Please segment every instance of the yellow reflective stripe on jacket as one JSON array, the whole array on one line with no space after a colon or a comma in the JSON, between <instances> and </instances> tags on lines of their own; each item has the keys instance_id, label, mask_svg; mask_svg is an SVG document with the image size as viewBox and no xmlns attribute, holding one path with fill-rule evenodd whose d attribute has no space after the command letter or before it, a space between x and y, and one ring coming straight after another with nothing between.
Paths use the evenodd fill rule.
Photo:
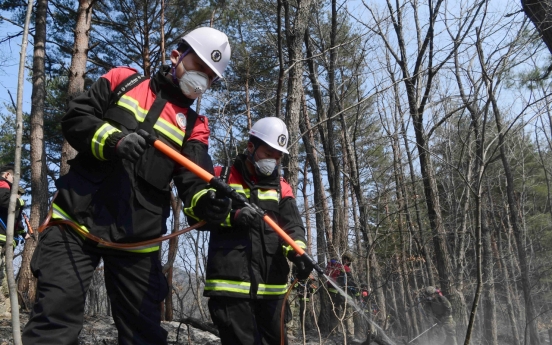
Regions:
<instances>
[{"instance_id":1,"label":"yellow reflective stripe on jacket","mask_svg":"<svg viewBox=\"0 0 552 345\"><path fill-rule=\"evenodd\" d=\"M154 130L155 129L169 138L177 144L182 145L185 136L185 132L181 130L177 127L173 125L166 120L160 117L154 126Z\"/></svg>"},{"instance_id":2,"label":"yellow reflective stripe on jacket","mask_svg":"<svg viewBox=\"0 0 552 345\"><path fill-rule=\"evenodd\" d=\"M102 160L106 160L104 156L104 152L103 152L106 139L114 132L119 132L121 131L107 123L105 123L95 132L91 142L91 149L92 153L97 159Z\"/></svg>"},{"instance_id":3,"label":"yellow reflective stripe on jacket","mask_svg":"<svg viewBox=\"0 0 552 345\"><path fill-rule=\"evenodd\" d=\"M338 290L337 290L333 288L328 288L328 291L332 293L338 294Z\"/></svg>"},{"instance_id":4,"label":"yellow reflective stripe on jacket","mask_svg":"<svg viewBox=\"0 0 552 345\"><path fill-rule=\"evenodd\" d=\"M210 279L212 280L206 280L204 290L209 291L226 291L244 294L249 294L250 289L251 285L249 282L245 282L226 280Z\"/></svg>"},{"instance_id":5,"label":"yellow reflective stripe on jacket","mask_svg":"<svg viewBox=\"0 0 552 345\"><path fill-rule=\"evenodd\" d=\"M240 184L229 184L229 186L235 190L236 190L236 192L243 194L249 199L250 197L250 189L246 188L245 188Z\"/></svg>"},{"instance_id":6,"label":"yellow reflective stripe on jacket","mask_svg":"<svg viewBox=\"0 0 552 345\"><path fill-rule=\"evenodd\" d=\"M135 117L138 122L143 122L148 112L149 111L139 106L139 102L135 99L127 95L123 95L119 100L117 103L117 105L121 106L126 109L133 113Z\"/></svg>"},{"instance_id":7,"label":"yellow reflective stripe on jacket","mask_svg":"<svg viewBox=\"0 0 552 345\"><path fill-rule=\"evenodd\" d=\"M285 246L282 246L283 250L283 255L287 257L287 256L290 251L295 250L289 245ZM299 245L300 248L304 249L306 248L306 244L302 241L298 241L300 240L294 242Z\"/></svg>"},{"instance_id":8,"label":"yellow reflective stripe on jacket","mask_svg":"<svg viewBox=\"0 0 552 345\"><path fill-rule=\"evenodd\" d=\"M138 246L131 249L129 248L115 248L108 246L103 245L98 243L98 247L105 248L114 249L128 252L139 253L147 253L157 251L161 248L158 244L147 245L145 246ZM84 232L89 234L89 230L83 225L79 224L74 220L56 204L53 203L52 219L58 219L67 220L72 222ZM77 231L77 234L85 240L86 236Z\"/></svg>"},{"instance_id":9,"label":"yellow reflective stripe on jacket","mask_svg":"<svg viewBox=\"0 0 552 345\"><path fill-rule=\"evenodd\" d=\"M25 201L22 199L18 198L17 200L19 203L20 207L24 206L25 205Z\"/></svg>"},{"instance_id":10,"label":"yellow reflective stripe on jacket","mask_svg":"<svg viewBox=\"0 0 552 345\"><path fill-rule=\"evenodd\" d=\"M278 196L278 192L275 190L268 190L262 191L264 190L259 190L258 192L258 196L259 200L274 200L278 202L279 200Z\"/></svg>"},{"instance_id":11,"label":"yellow reflective stripe on jacket","mask_svg":"<svg viewBox=\"0 0 552 345\"><path fill-rule=\"evenodd\" d=\"M208 192L209 190L216 191L215 189L211 188L209 189L205 189L201 190L195 194L192 198L190 207L186 208L183 208L183 211L186 215L191 217L198 221L201 220L195 214L193 209L196 205L199 198Z\"/></svg>"},{"instance_id":12,"label":"yellow reflective stripe on jacket","mask_svg":"<svg viewBox=\"0 0 552 345\"><path fill-rule=\"evenodd\" d=\"M177 144L181 146L184 140L185 132L178 127L163 118L159 117L154 125L154 129L155 129L173 141ZM139 102L135 99L127 95L123 95L117 103L119 105L123 107L133 113L135 117L138 122L143 122L149 111L139 106Z\"/></svg>"},{"instance_id":13,"label":"yellow reflective stripe on jacket","mask_svg":"<svg viewBox=\"0 0 552 345\"><path fill-rule=\"evenodd\" d=\"M6 235L0 234L0 244L5 244L7 240L7 239ZM15 248L17 245L17 243L14 239L13 241L13 247Z\"/></svg>"},{"instance_id":14,"label":"yellow reflective stripe on jacket","mask_svg":"<svg viewBox=\"0 0 552 345\"><path fill-rule=\"evenodd\" d=\"M258 196L259 200L272 200L279 201L278 192L275 190L258 190ZM244 194L249 200L250 196L250 190L249 188L245 188L240 184L229 184L230 188L231 187L239 193Z\"/></svg>"},{"instance_id":15,"label":"yellow reflective stripe on jacket","mask_svg":"<svg viewBox=\"0 0 552 345\"><path fill-rule=\"evenodd\" d=\"M286 293L287 291L288 286L286 285L275 285L259 284L259 285L257 293L259 295L281 295Z\"/></svg>"}]
</instances>

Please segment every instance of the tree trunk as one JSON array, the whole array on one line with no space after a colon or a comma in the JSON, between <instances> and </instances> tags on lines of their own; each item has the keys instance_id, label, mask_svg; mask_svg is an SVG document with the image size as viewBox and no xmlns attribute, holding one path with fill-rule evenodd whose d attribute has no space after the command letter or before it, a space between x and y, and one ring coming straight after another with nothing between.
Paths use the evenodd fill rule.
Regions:
<instances>
[{"instance_id":1,"label":"tree trunk","mask_svg":"<svg viewBox=\"0 0 552 345\"><path fill-rule=\"evenodd\" d=\"M290 15L290 2L284 2L286 31L286 40L288 47L288 54L289 72L285 121L287 125L289 134L288 143L293 145L288 147L289 154L284 157L283 165L284 167L284 175L296 196L299 168L298 160L299 154L299 145L295 144L298 140L299 136L298 132L301 107L301 101L303 81L302 77L303 73L302 65L303 56L302 52L303 40L308 22L307 18L309 14L310 6L312 0L297 0L295 18L292 19Z\"/></svg>"},{"instance_id":2,"label":"tree trunk","mask_svg":"<svg viewBox=\"0 0 552 345\"><path fill-rule=\"evenodd\" d=\"M367 283L370 284L370 277L376 282L382 282L380 265L373 246L375 241L374 236L369 229L370 219L370 214L368 202L366 195L360 185L360 175L358 168L360 159L359 155L354 152L352 148L343 113L339 117L341 123L343 139L343 144L347 158L348 164L348 171L351 178L351 182L359 207L361 230L364 239L364 243L368 256L368 261L369 273L367 273ZM385 303L384 288L379 288L374 290L380 310L377 317L382 324L387 321L387 313Z\"/></svg>"},{"instance_id":3,"label":"tree trunk","mask_svg":"<svg viewBox=\"0 0 552 345\"><path fill-rule=\"evenodd\" d=\"M437 185L431 161L429 144L424 122L424 112L431 93L435 77L440 69L456 49L459 42L455 42L449 53L440 64L434 64L434 59L437 55L434 49L434 26L444 0L437 0L429 5L426 33L420 34L421 38L418 42L418 48L412 61L408 61L407 51L409 51L403 32L402 21L404 15L402 7L393 8L393 1L387 1L387 5L393 25L398 52L393 52L395 59L401 70L402 78L408 101L408 109L413 125L419 157L419 166L423 184L427 213L432 234L435 259L439 276L439 285L444 293L450 300L456 315L465 313L465 304L463 293L455 288L455 278L446 237L446 231L443 223ZM467 30L472 26L470 24L461 30ZM385 40L383 31L378 33ZM415 6L414 11L419 11Z\"/></svg>"},{"instance_id":4,"label":"tree trunk","mask_svg":"<svg viewBox=\"0 0 552 345\"><path fill-rule=\"evenodd\" d=\"M330 230L331 224L328 203L326 199L324 184L323 185L322 176L314 139L314 133L311 127L305 98L303 93L303 121L299 123L300 129L303 134L303 141L311 169L314 187L314 198L316 214L317 238L317 257L319 262L326 262L326 255L329 249L326 241L331 242L332 238ZM309 42L309 37L308 30L305 31L305 44L307 55L307 62L309 69L309 77L311 82L316 105L317 119L325 118L325 110L320 87L316 73L313 56ZM322 144L325 145L325 140L322 139ZM329 255L333 255L332 251ZM325 126L322 123L321 127Z\"/></svg>"},{"instance_id":5,"label":"tree trunk","mask_svg":"<svg viewBox=\"0 0 552 345\"><path fill-rule=\"evenodd\" d=\"M17 200L17 192L20 180L21 162L23 115L23 99L25 68L25 60L28 41L29 24L31 17L33 5L33 0L28 1L21 46L18 74L17 87L16 114L16 132L14 165L13 188L11 190L9 199L5 247L4 245L6 265L5 267L9 292L10 304L12 312L12 329L13 341L15 345L21 345L21 330L20 325L18 296L17 291L17 286L14 277L14 267L13 263L14 253L12 244L14 237L15 211Z\"/></svg>"},{"instance_id":6,"label":"tree trunk","mask_svg":"<svg viewBox=\"0 0 552 345\"><path fill-rule=\"evenodd\" d=\"M31 140L30 144L31 168L31 196L32 200L30 216L31 227L36 230L40 227L40 221L45 218L48 211L48 183L46 171L46 157L44 141L44 104L46 96L45 53L47 12L48 0L39 0L36 7L32 81L33 85L31 99ZM22 298L21 305L28 311L35 300L36 292L36 281L30 269L30 262L38 241L38 233L34 233L31 240L25 242L19 274L18 287L19 294Z\"/></svg>"},{"instance_id":7,"label":"tree trunk","mask_svg":"<svg viewBox=\"0 0 552 345\"><path fill-rule=\"evenodd\" d=\"M403 326L403 332L406 332L406 334L402 333L397 335L407 335L408 339L412 339L417 333L414 329L415 323L412 322L412 315L408 309L407 311L407 305L406 301L409 294L407 272L404 265L405 259L403 250L399 248L395 251L398 251L402 254L395 256L398 282L397 282L399 290L400 301L397 305L397 313L402 317L398 319L406 321L399 324ZM402 244L402 240L401 238L399 245L400 247ZM399 229L399 234L401 231Z\"/></svg>"},{"instance_id":8,"label":"tree trunk","mask_svg":"<svg viewBox=\"0 0 552 345\"><path fill-rule=\"evenodd\" d=\"M426 271L429 285L435 286L435 279L432 268L432 262L428 246L426 243L425 237L423 233L423 229L421 213L418 200L418 192L416 189L418 176L416 176L416 171L414 167L414 160L410 148L408 132L402 115L400 119L400 124L403 142L405 147L405 154L406 152L409 167L410 177L411 194L414 201L414 206L416 222L416 226L419 232L419 243L421 251L424 257L424 262L422 264ZM394 91L394 96L398 104L400 104L399 92L398 85L392 76Z\"/></svg>"},{"instance_id":9,"label":"tree trunk","mask_svg":"<svg viewBox=\"0 0 552 345\"><path fill-rule=\"evenodd\" d=\"M165 66L166 59L165 54L166 56L165 41L165 0L161 0L160 19L160 52L161 64Z\"/></svg>"},{"instance_id":10,"label":"tree trunk","mask_svg":"<svg viewBox=\"0 0 552 345\"><path fill-rule=\"evenodd\" d=\"M531 291L530 267L528 260L523 238L525 237L524 231L518 220L516 202L515 203L513 176L506 155L503 138L499 140L501 157L505 172L507 181L507 194L510 219L516 244L521 273L521 282L525 303L525 322L527 326L528 338L527 343L533 345L539 345L540 341L538 335L536 316ZM500 120L500 116L495 114L498 123ZM501 125L499 130L501 132Z\"/></svg>"},{"instance_id":11,"label":"tree trunk","mask_svg":"<svg viewBox=\"0 0 552 345\"><path fill-rule=\"evenodd\" d=\"M408 232L404 225L410 227L411 223L408 210L407 198L404 185L400 146L399 140L397 131L391 137L392 139L393 163L395 183L396 187L395 190L397 201L397 209L399 210L397 223L398 225L400 253L399 266L398 268L404 277L401 281L402 285L401 290L403 297L403 303L402 307L407 321L407 335L409 340L419 332L415 310L406 306L413 306L413 302L409 287L408 270L406 262L406 257L404 235ZM399 130L400 126L399 122L395 117L395 131ZM406 220L402 219L405 214ZM414 234L414 231L409 232Z\"/></svg>"},{"instance_id":12,"label":"tree trunk","mask_svg":"<svg viewBox=\"0 0 552 345\"><path fill-rule=\"evenodd\" d=\"M303 196L304 213L305 221L305 235L307 243L306 242L307 247L306 250L309 255L311 255L312 243L311 225L310 214L309 197L308 190L307 185L308 187L308 169L309 165L308 160L305 160L303 168L303 182L301 191Z\"/></svg>"},{"instance_id":13,"label":"tree trunk","mask_svg":"<svg viewBox=\"0 0 552 345\"><path fill-rule=\"evenodd\" d=\"M510 324L510 329L512 333L512 344L521 344L519 332L518 319L513 303L514 295L511 288L512 282L508 269L508 264L505 262L504 255L508 252L503 249L500 233L500 227L495 220L494 225L497 230L496 238L497 236L497 247L495 255L495 260L498 260L500 264L499 267L501 271L503 284L504 294L506 298L506 302L508 317ZM491 207L494 208L494 203L491 198Z\"/></svg>"},{"instance_id":14,"label":"tree trunk","mask_svg":"<svg viewBox=\"0 0 552 345\"><path fill-rule=\"evenodd\" d=\"M541 36L550 53L552 53L552 0L521 0L522 7L525 13L534 25Z\"/></svg>"},{"instance_id":15,"label":"tree trunk","mask_svg":"<svg viewBox=\"0 0 552 345\"><path fill-rule=\"evenodd\" d=\"M143 6L142 14L143 13L142 23L144 32L143 39L144 40L142 48L142 66L144 73L144 77L150 78L152 73L151 72L151 67L150 44L150 35L152 34L150 24L150 15L156 15L149 12L148 4L146 3L140 5Z\"/></svg>"},{"instance_id":16,"label":"tree trunk","mask_svg":"<svg viewBox=\"0 0 552 345\"><path fill-rule=\"evenodd\" d=\"M165 302L164 308L165 310L164 317L166 321L173 321L173 301L172 297L173 291L172 285L173 271L173 266L176 256L178 248L178 237L169 240L168 256L167 261L163 266L163 272L166 276L168 281L168 293ZM172 234L180 229L181 225L180 218L182 207L182 201L171 191L171 205L173 217L173 225Z\"/></svg>"},{"instance_id":17,"label":"tree trunk","mask_svg":"<svg viewBox=\"0 0 552 345\"><path fill-rule=\"evenodd\" d=\"M491 230L487 223L487 218L485 212L482 212L482 235L483 257L483 278L484 282L483 305L484 316L483 321L483 343L487 345L498 345L497 332L497 320L495 295L494 272L493 268L494 262L492 253Z\"/></svg>"},{"instance_id":18,"label":"tree trunk","mask_svg":"<svg viewBox=\"0 0 552 345\"><path fill-rule=\"evenodd\" d=\"M303 141L311 170L312 178L314 186L314 201L317 235L317 261L320 263L326 263L327 245L326 239L331 240L329 210L324 191L324 187L317 153L315 149L314 134L310 126L308 111L303 93L303 120L299 124L301 132L304 133L303 137ZM332 309L329 299L324 292L324 287L321 287L320 302L320 313L318 321L320 329L324 333L328 333L330 323L328 310ZM318 284L325 284L322 279ZM318 109L318 111L323 111L323 109Z\"/></svg>"},{"instance_id":19,"label":"tree trunk","mask_svg":"<svg viewBox=\"0 0 552 345\"><path fill-rule=\"evenodd\" d=\"M525 303L525 320L527 327L527 336L526 343L533 345L540 345L540 341L537 328L537 315L536 315L531 294L530 266L528 260L523 238L524 239L525 234L518 218L518 209L515 198L515 190L514 179L507 156L506 149L505 136L500 109L492 91L492 85L489 85L492 108L495 118L499 139L500 156L503 166L506 179L506 188L509 216L515 239L521 272L521 282Z\"/></svg>"},{"instance_id":20,"label":"tree trunk","mask_svg":"<svg viewBox=\"0 0 552 345\"><path fill-rule=\"evenodd\" d=\"M173 321L174 316L173 313L173 301L172 297L173 293L173 274L174 268L172 265L167 272L166 275L167 279L168 289L167 297L165 298L165 302L163 306L164 310L163 317L163 321Z\"/></svg>"},{"instance_id":21,"label":"tree trunk","mask_svg":"<svg viewBox=\"0 0 552 345\"><path fill-rule=\"evenodd\" d=\"M84 90L84 86L89 40L89 35L91 27L92 10L95 0L79 0L79 5L77 11L77 17L74 32L74 42L71 63L69 70L68 91L68 99L77 95ZM69 170L69 166L67 162L75 157L78 152L64 139L61 156L60 171L60 176L65 175Z\"/></svg>"},{"instance_id":22,"label":"tree trunk","mask_svg":"<svg viewBox=\"0 0 552 345\"><path fill-rule=\"evenodd\" d=\"M332 9L331 16L330 49L329 57L328 84L329 101L327 117L328 121L327 130L327 135L329 151L325 151L327 166L330 159L334 168L333 175L328 174L328 178L332 197L333 215L332 220L333 244L337 249L338 254L342 254L348 247L348 244L341 239L345 238L342 234L346 229L345 211L342 204L343 196L343 192L341 188L341 168L342 164L339 152L335 144L338 142L339 125L333 119L338 109L336 73L336 65L338 54L337 49L333 49L337 43L338 26L337 21L338 17L336 0L332 0L331 5ZM345 131L345 128L340 129Z\"/></svg>"}]
</instances>

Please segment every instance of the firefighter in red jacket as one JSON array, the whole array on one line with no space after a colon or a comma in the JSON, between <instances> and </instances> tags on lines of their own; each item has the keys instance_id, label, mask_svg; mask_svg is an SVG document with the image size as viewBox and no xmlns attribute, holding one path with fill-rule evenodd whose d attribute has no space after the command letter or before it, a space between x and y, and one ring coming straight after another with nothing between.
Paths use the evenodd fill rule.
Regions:
<instances>
[{"instance_id":1,"label":"firefighter in red jacket","mask_svg":"<svg viewBox=\"0 0 552 345\"><path fill-rule=\"evenodd\" d=\"M212 162L207 152L209 131L207 118L196 114L189 106L221 75L229 62L230 48L226 34L212 28L198 28L185 35L176 49L170 53L171 66L165 66L150 79L126 84L135 71L129 68L114 68L93 84L88 91L69 102L68 110L61 123L64 136L79 153L70 163L70 171L56 181L57 195L53 201L52 225L40 234L39 243L31 262L31 270L38 280L36 301L23 333L23 344L76 344L82 327L86 293L96 268L103 258L105 283L120 344L167 344L167 333L161 326L160 304L166 296L168 289L159 258L159 244L124 250L108 248L86 238L70 226L55 223L56 219L69 221L81 230L111 242L130 243L157 238L167 231L166 223L170 209L170 181L174 182L180 197L184 199L207 187L204 182L147 144L136 132L141 129L153 134L199 165L212 171ZM230 210L230 201L208 192L198 202L203 208L195 210L202 219L217 223L226 218ZM119 90L122 83L126 89Z\"/></svg>"},{"instance_id":2,"label":"firefighter in red jacket","mask_svg":"<svg viewBox=\"0 0 552 345\"><path fill-rule=\"evenodd\" d=\"M6 230L8 214L9 201L13 182L14 168L14 164L8 164L0 167L0 246L4 246L6 242ZM14 232L14 239L13 246L15 247L19 242L15 239L25 236L25 229L22 220L22 214L24 203L23 199L17 198L15 213L16 215L14 222L15 227ZM22 196L21 188L18 188L18 196Z\"/></svg>"},{"instance_id":3,"label":"firefighter in red jacket","mask_svg":"<svg viewBox=\"0 0 552 345\"><path fill-rule=\"evenodd\" d=\"M355 257L349 252L345 252L342 256L341 262L335 259L330 260L326 268L326 274L338 284L338 286L350 297L346 297L339 293L337 289L328 281L327 286L333 307L330 313L330 324L333 331L337 329L350 338L354 340L354 322L353 318L354 308L347 303L347 299L357 299L360 295L350 267ZM343 319L345 330L342 329L340 320Z\"/></svg>"},{"instance_id":4,"label":"firefighter in red jacket","mask_svg":"<svg viewBox=\"0 0 552 345\"><path fill-rule=\"evenodd\" d=\"M296 264L298 279L307 279L313 268L311 262L303 262L303 257L296 255L294 250L280 239L276 232L265 223L262 218L249 208L233 204L233 208L228 218L217 226L211 228L206 273L204 296L210 297L208 304L212 320L218 328L222 344L240 344L244 345L281 343L281 313L288 284L289 265L286 257ZM283 121L274 117L267 117L256 122L251 128L249 141L245 153L237 157L230 169L227 180L229 185L248 199L250 203L256 204L281 226L298 245L305 249L304 227L290 186L280 176L278 167L283 154L287 153L288 131ZM185 211L191 220L196 219L193 200ZM217 167L214 171L218 174L221 169ZM287 345L287 337L283 340ZM195 197L201 197L201 192Z\"/></svg>"},{"instance_id":5,"label":"firefighter in red jacket","mask_svg":"<svg viewBox=\"0 0 552 345\"><path fill-rule=\"evenodd\" d=\"M5 260L5 251L7 223L9 201L13 182L14 168L14 164L8 164L0 167L0 318L7 318L11 317L11 307L7 282L7 278ZM24 202L21 198L17 198L15 214L13 247L15 248L16 246L25 234L25 229L22 223L22 219L21 215ZM21 191L17 191L20 197L22 195Z\"/></svg>"}]
</instances>

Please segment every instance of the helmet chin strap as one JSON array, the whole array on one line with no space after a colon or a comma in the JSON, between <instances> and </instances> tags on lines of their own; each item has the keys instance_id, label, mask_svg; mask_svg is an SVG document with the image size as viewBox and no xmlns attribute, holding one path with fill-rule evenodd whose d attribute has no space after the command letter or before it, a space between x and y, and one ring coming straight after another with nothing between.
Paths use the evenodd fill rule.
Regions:
<instances>
[{"instance_id":1,"label":"helmet chin strap","mask_svg":"<svg viewBox=\"0 0 552 345\"><path fill-rule=\"evenodd\" d=\"M176 64L174 64L171 68L171 75L174 83L177 84L178 84L178 79L176 76L176 66L178 66L182 61L185 56L190 52L191 48L188 48L181 54Z\"/></svg>"}]
</instances>

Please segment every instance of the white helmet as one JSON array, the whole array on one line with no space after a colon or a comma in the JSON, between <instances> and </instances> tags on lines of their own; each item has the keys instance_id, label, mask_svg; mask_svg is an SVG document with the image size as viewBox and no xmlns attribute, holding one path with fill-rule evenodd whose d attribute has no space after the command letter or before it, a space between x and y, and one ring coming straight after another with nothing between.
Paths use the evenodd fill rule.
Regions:
<instances>
[{"instance_id":1,"label":"white helmet","mask_svg":"<svg viewBox=\"0 0 552 345\"><path fill-rule=\"evenodd\" d=\"M249 132L249 134L260 139L265 143L275 149L284 153L288 154L287 147L289 137L287 128L284 122L280 119L276 117L266 117L259 120L254 124Z\"/></svg>"},{"instance_id":2,"label":"white helmet","mask_svg":"<svg viewBox=\"0 0 552 345\"><path fill-rule=\"evenodd\" d=\"M218 77L222 77L222 74L229 62L231 53L231 50L227 35L216 29L208 27L201 27L194 30L182 37L182 40L188 43L197 55L216 73Z\"/></svg>"}]
</instances>

